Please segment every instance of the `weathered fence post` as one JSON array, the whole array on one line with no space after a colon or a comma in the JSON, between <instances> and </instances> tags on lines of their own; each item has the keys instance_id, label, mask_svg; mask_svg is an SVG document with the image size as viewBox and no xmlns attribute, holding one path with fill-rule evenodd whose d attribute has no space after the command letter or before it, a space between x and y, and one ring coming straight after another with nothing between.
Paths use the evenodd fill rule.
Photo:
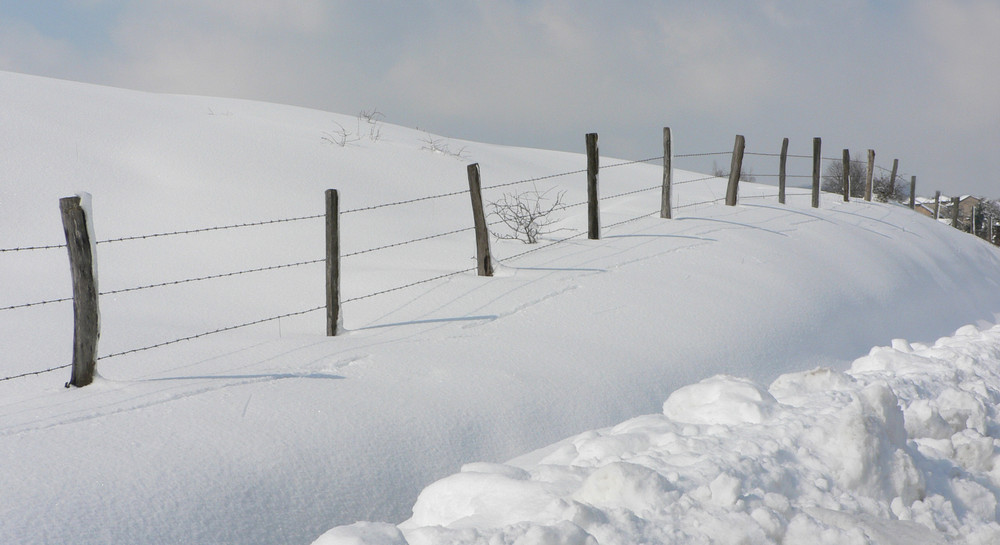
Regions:
<instances>
[{"instance_id":1,"label":"weathered fence post","mask_svg":"<svg viewBox=\"0 0 1000 545\"><path fill-rule=\"evenodd\" d=\"M875 155L875 151L872 149L868 149L868 161L867 166L865 187L864 196L864 200L869 202L872 200L874 167Z\"/></svg>"},{"instance_id":2,"label":"weathered fence post","mask_svg":"<svg viewBox=\"0 0 1000 545\"><path fill-rule=\"evenodd\" d=\"M940 200L941 194L940 190L935 192L934 219L937 220L940 218L939 212L940 210Z\"/></svg>"},{"instance_id":3,"label":"weathered fence post","mask_svg":"<svg viewBox=\"0 0 1000 545\"><path fill-rule=\"evenodd\" d=\"M745 140L743 135L737 135L735 141L727 190L726 199L726 205L733 206L737 205L738 189L738 185L741 174L742 163L745 146Z\"/></svg>"},{"instance_id":4,"label":"weathered fence post","mask_svg":"<svg viewBox=\"0 0 1000 545\"><path fill-rule=\"evenodd\" d=\"M661 206L660 217L666 219L672 218L671 203L672 181L672 152L671 131L669 127L663 128L663 148L664 152L663 159L663 182L661 194Z\"/></svg>"},{"instance_id":5,"label":"weathered fence post","mask_svg":"<svg viewBox=\"0 0 1000 545\"><path fill-rule=\"evenodd\" d=\"M955 228L959 227L958 226L959 214L959 197L952 197L951 201L952 205L952 217L951 226Z\"/></svg>"},{"instance_id":6,"label":"weathered fence post","mask_svg":"<svg viewBox=\"0 0 1000 545\"><path fill-rule=\"evenodd\" d=\"M587 162L588 218L588 238L592 240L600 239L599 205L598 182L599 165L598 144L598 137L597 133L587 133L586 138Z\"/></svg>"},{"instance_id":7,"label":"weathered fence post","mask_svg":"<svg viewBox=\"0 0 1000 545\"><path fill-rule=\"evenodd\" d=\"M97 347L100 332L95 248L96 242L87 213L90 209L90 194L82 193L76 196L61 198L59 202L71 269L72 277L74 320L74 336L71 380L65 386L83 387L91 383L95 372Z\"/></svg>"},{"instance_id":8,"label":"weathered fence post","mask_svg":"<svg viewBox=\"0 0 1000 545\"><path fill-rule=\"evenodd\" d=\"M848 148L843 150L842 164L843 192L843 198L844 202L849 202L850 198L850 153Z\"/></svg>"},{"instance_id":9,"label":"weathered fence post","mask_svg":"<svg viewBox=\"0 0 1000 545\"><path fill-rule=\"evenodd\" d=\"M909 207L911 210L915 209L915 200L916 180L916 176L911 176L910 192L909 201Z\"/></svg>"},{"instance_id":10,"label":"weathered fence post","mask_svg":"<svg viewBox=\"0 0 1000 545\"><path fill-rule=\"evenodd\" d=\"M780 204L785 204L786 200L786 172L787 154L789 143L789 139L784 137L782 143L779 166L779 188L778 199Z\"/></svg>"},{"instance_id":11,"label":"weathered fence post","mask_svg":"<svg viewBox=\"0 0 1000 545\"><path fill-rule=\"evenodd\" d=\"M889 187L887 200L891 200L895 198L895 182L897 174L898 166L898 159L893 159L893 165L891 171Z\"/></svg>"},{"instance_id":12,"label":"weathered fence post","mask_svg":"<svg viewBox=\"0 0 1000 545\"><path fill-rule=\"evenodd\" d=\"M326 288L327 336L336 336L342 329L341 300L340 291L340 257L339 216L339 195L337 190L329 189L325 191L326 201Z\"/></svg>"},{"instance_id":13,"label":"weathered fence post","mask_svg":"<svg viewBox=\"0 0 1000 545\"><path fill-rule=\"evenodd\" d=\"M484 210L482 201L480 171L478 162L467 166L476 237L477 265L478 276L493 276L489 241L489 233L485 218Z\"/></svg>"},{"instance_id":14,"label":"weathered fence post","mask_svg":"<svg viewBox=\"0 0 1000 545\"><path fill-rule=\"evenodd\" d=\"M821 163L821 137L814 137L813 142L813 158L812 181L812 208L819 208L820 177Z\"/></svg>"}]
</instances>

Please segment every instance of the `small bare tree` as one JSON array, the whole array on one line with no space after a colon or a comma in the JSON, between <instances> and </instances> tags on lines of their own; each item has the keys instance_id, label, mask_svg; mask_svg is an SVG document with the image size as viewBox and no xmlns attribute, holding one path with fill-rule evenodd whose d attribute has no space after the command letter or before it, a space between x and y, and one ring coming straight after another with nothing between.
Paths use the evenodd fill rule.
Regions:
<instances>
[{"instance_id":1,"label":"small bare tree","mask_svg":"<svg viewBox=\"0 0 1000 545\"><path fill-rule=\"evenodd\" d=\"M548 228L559 220L550 217L551 213L563 206L562 200L565 192L559 192L553 200L547 196L553 189L541 192L536 188L531 191L505 194L499 200L489 202L490 216L495 216L510 229L512 233L493 233L497 239L520 240L527 244L533 244L538 241L538 237L561 229L552 230Z\"/></svg>"},{"instance_id":2,"label":"small bare tree","mask_svg":"<svg viewBox=\"0 0 1000 545\"><path fill-rule=\"evenodd\" d=\"M740 171L740 181L751 183L756 181L751 168L745 165L743 165ZM717 165L717 163L713 162L713 170L712 172L714 176L722 178L729 178L729 171Z\"/></svg>"},{"instance_id":3,"label":"small bare tree","mask_svg":"<svg viewBox=\"0 0 1000 545\"><path fill-rule=\"evenodd\" d=\"M455 150L451 149L449 141L433 137L428 133L421 140L424 144L421 148L421 150L429 151L435 153L451 156L457 159L463 160L469 158L464 146Z\"/></svg>"},{"instance_id":4,"label":"small bare tree","mask_svg":"<svg viewBox=\"0 0 1000 545\"><path fill-rule=\"evenodd\" d=\"M909 199L909 185L897 176L897 180L890 184L890 175L886 174L874 178L873 183L873 193L874 197L877 202L888 202L890 199L902 202Z\"/></svg>"},{"instance_id":5,"label":"small bare tree","mask_svg":"<svg viewBox=\"0 0 1000 545\"><path fill-rule=\"evenodd\" d=\"M855 154L849 163L848 171L850 187L849 192L850 197L859 198L864 197L867 162L861 160L859 155ZM843 194L843 180L844 168L842 160L836 160L829 163L823 174L821 189L826 192ZM873 192L878 200L878 185L873 180Z\"/></svg>"},{"instance_id":6,"label":"small bare tree","mask_svg":"<svg viewBox=\"0 0 1000 545\"><path fill-rule=\"evenodd\" d=\"M360 136L362 132L361 127L362 121L368 125L368 138L373 142L379 141L381 137L381 128L382 122L385 118L384 114L375 109L363 110L358 115L359 126L358 135Z\"/></svg>"},{"instance_id":7,"label":"small bare tree","mask_svg":"<svg viewBox=\"0 0 1000 545\"><path fill-rule=\"evenodd\" d=\"M357 116L356 131L352 132L339 123L334 122L337 128L331 132L324 131L321 136L321 139L331 144L341 147L345 147L360 141L365 135L371 142L378 142L381 138L382 121L384 120L385 116L375 108L370 110L362 110Z\"/></svg>"},{"instance_id":8,"label":"small bare tree","mask_svg":"<svg viewBox=\"0 0 1000 545\"><path fill-rule=\"evenodd\" d=\"M354 134L345 128L341 124L334 122L337 127L334 131L330 132L323 131L321 139L329 143L340 147L344 147L360 140L360 136Z\"/></svg>"}]
</instances>

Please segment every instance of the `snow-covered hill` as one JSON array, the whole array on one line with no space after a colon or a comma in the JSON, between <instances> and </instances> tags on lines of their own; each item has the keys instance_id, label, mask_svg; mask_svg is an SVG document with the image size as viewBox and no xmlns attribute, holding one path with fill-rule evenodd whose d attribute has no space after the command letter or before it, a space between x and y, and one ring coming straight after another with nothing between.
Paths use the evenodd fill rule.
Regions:
<instances>
[{"instance_id":1,"label":"snow-covered hill","mask_svg":"<svg viewBox=\"0 0 1000 545\"><path fill-rule=\"evenodd\" d=\"M308 543L332 526L363 520L403 521L422 488L472 462L501 462L580 432L659 410L672 391L721 372L767 384L782 374L826 366L842 370L872 347L899 337L927 343L968 323L991 324L1000 310L1000 253L978 240L899 207L825 199L818 210L797 194L778 206L771 186L744 184L739 207L723 207L724 181L677 170L676 220L658 219L659 193L653 188L602 202L603 239L570 238L585 229L585 206L559 210L557 230L531 254L517 241L494 241L497 274L487 279L468 271L371 297L367 295L474 267L475 243L469 231L344 258L344 336L327 338L322 310L98 361L99 381L83 389L63 389L68 369L0 382L0 543ZM98 240L323 214L323 190L339 188L343 211L465 190L467 163L479 162L486 186L536 178L536 182L487 190L487 201L507 191L555 188L570 205L586 199L583 155L462 142L384 123L375 139L358 117L228 99L154 95L0 72L0 249L62 243L57 199L81 190L92 193ZM323 305L323 264L313 264L102 296L101 354L105 356ZM102 292L323 258L323 220L315 218L249 227L98 244ZM346 254L472 226L467 193L343 215L342 250ZM0 379L68 363L72 340L71 303L63 302L0 311ZM69 280L64 249L0 252L0 308L69 296ZM660 166L602 158L601 193L609 196L658 186ZM323 138L342 128L360 138L342 147Z\"/></svg>"}]
</instances>

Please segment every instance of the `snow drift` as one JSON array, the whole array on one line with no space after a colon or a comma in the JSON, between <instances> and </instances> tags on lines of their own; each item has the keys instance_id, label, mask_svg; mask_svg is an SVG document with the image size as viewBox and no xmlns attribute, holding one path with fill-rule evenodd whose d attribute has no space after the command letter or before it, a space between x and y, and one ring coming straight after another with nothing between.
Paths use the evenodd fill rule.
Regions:
<instances>
[{"instance_id":1,"label":"snow drift","mask_svg":"<svg viewBox=\"0 0 1000 545\"><path fill-rule=\"evenodd\" d=\"M632 418L613 427L583 433L504 464L473 463L423 489L414 506L412 518L399 525L358 523L329 530L314 545L487 544L546 542L568 544L647 543L836 544L925 545L951 543L986 544L1000 541L997 507L1000 415L994 410L1000 397L1000 326L981 331L969 325L930 345L896 340L855 361L847 373L824 368L782 375L766 389L746 379L719 375L676 390L665 401L662 413Z\"/></svg>"}]
</instances>

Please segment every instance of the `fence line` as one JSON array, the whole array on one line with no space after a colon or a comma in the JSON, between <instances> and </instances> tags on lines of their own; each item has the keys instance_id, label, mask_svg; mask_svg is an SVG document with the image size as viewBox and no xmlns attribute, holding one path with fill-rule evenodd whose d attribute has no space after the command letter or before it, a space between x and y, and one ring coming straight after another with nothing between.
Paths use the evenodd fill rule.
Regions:
<instances>
[{"instance_id":1,"label":"fence line","mask_svg":"<svg viewBox=\"0 0 1000 545\"><path fill-rule=\"evenodd\" d=\"M97 245L172 236L286 223L324 218L325 213L290 218L259 221L115 238L97 241ZM322 310L326 305L250 321L151 345L100 356L96 360L103 360L158 348L211 335ZM102 296L118 294L167 286L321 263L324 258L293 263L270 266L126 288L98 293ZM472 267L446 273L344 300L343 303L354 302L478 270ZM455 191L371 205L343 211L342 214L355 213L466 194L469 189ZM340 257L351 257L474 230L473 226L347 253ZM495 189L567 176L588 173L587 169L575 170L485 186L481 189ZM518 259L523 256L583 236L588 231L582 230L574 234L507 257L503 261ZM0 307L0 311L24 308L74 300L71 297ZM67 244L0 248L0 252L15 252L64 248ZM596 199L604 201L660 189L662 184L623 192ZM603 166L601 170L636 164L663 160L665 156L661 156L620 162ZM68 368L73 364L68 364L9 377L1 377L1 382ZM683 158L732 155L732 151L674 154L671 158ZM656 215L658 210L609 224L605 228L612 228ZM680 205L673 209L682 209L721 202L724 196ZM673 183L677 186L720 178L714 175ZM781 157L778 153L746 152L748 156ZM588 204L588 200L561 206L560 210ZM784 154L785 157L812 159L810 155ZM751 199L775 197L773 195L754 195L743 198ZM811 178L811 175L785 175L786 178ZM779 177L775 174L750 175L764 178ZM840 158L821 157L822 160L841 162ZM905 178L908 174L900 172L896 178ZM883 171L890 172L885 167L873 165ZM494 221L489 226L497 225L504 222ZM866 163L860 160L850 160L857 163ZM805 192L792 195L810 195Z\"/></svg>"},{"instance_id":2,"label":"fence line","mask_svg":"<svg viewBox=\"0 0 1000 545\"><path fill-rule=\"evenodd\" d=\"M324 218L324 213L294 217L189 229L119 237L97 241L97 245L164 237L270 225ZM460 195L468 193L468 189L467 189L360 207L343 211L342 214L356 213L424 201ZM575 170L486 186L482 190L494 189L578 174L587 173L586 169ZM0 253L66 248L64 244L0 248ZM601 170L664 159L660 156L621 162L603 166ZM731 155L731 151L715 152L676 154L673 158L683 158L726 155ZM746 152L745 155L772 157L777 157L781 154L760 152ZM787 157L800 158L813 158L807 155L788 154ZM826 161L841 161L837 158L820 157ZM910 176L907 172L897 172L898 177ZM787 177L797 177L808 178L810 175L791 175ZM886 172L890 171L879 165L874 167ZM760 177L773 177L777 175L753 175ZM677 182L673 185L679 185L696 180L685 182ZM861 159L853 162L865 163Z\"/></svg>"}]
</instances>

